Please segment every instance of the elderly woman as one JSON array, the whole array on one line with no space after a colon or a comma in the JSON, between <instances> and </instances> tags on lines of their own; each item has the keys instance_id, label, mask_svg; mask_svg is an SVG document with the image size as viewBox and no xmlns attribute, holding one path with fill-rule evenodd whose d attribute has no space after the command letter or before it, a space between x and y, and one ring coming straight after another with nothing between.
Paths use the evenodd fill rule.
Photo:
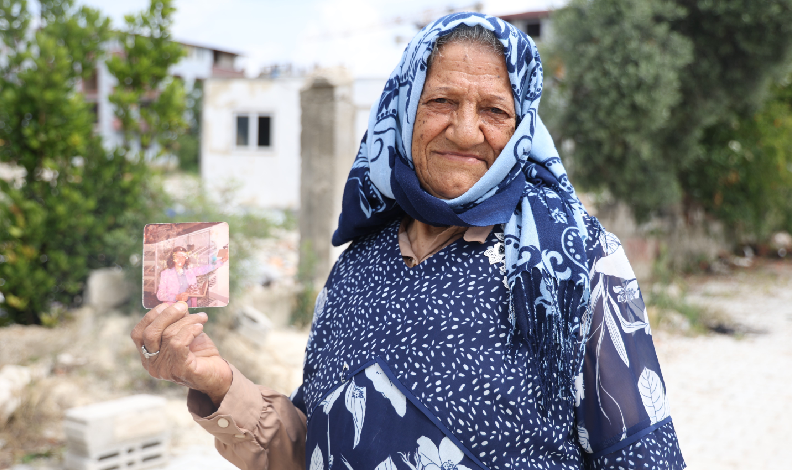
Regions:
<instances>
[{"instance_id":1,"label":"elderly woman","mask_svg":"<svg viewBox=\"0 0 792 470\"><path fill-rule=\"evenodd\" d=\"M408 47L370 116L368 131L350 173L334 244L353 242L339 258L317 300L301 385L290 398L256 385L223 360L202 330L205 314L186 315L186 305L153 308L131 334L143 353L143 365L154 376L189 385L188 407L197 421L215 436L219 452L240 468L380 470L560 468L684 468L646 315L634 275L617 239L585 212L567 178L549 134L536 113L542 88L542 67L533 41L498 18L467 13L449 15L424 28Z\"/></svg>"}]
</instances>

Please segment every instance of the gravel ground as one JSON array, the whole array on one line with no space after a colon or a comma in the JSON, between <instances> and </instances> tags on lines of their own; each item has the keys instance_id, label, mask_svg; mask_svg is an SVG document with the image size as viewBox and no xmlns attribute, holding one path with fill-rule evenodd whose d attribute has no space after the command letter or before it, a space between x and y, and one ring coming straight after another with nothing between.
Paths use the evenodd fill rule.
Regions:
<instances>
[{"instance_id":1,"label":"gravel ground","mask_svg":"<svg viewBox=\"0 0 792 470\"><path fill-rule=\"evenodd\" d=\"M792 263L774 262L729 276L693 278L689 280L688 302L702 307L734 326L737 331L734 335L712 334L688 337L661 331L655 333L654 339L671 403L672 415L684 456L691 470L764 468L769 469L790 469L787 453L785 431L792 420L792 378L788 372L792 362Z\"/></svg>"},{"instance_id":2,"label":"gravel ground","mask_svg":"<svg viewBox=\"0 0 792 470\"><path fill-rule=\"evenodd\" d=\"M688 279L687 302L700 306L734 333L695 335L654 328L654 339L668 390L674 422L689 469L790 468L782 459L783 431L792 420L792 378L787 370L792 364L792 263L767 263L726 276L702 276ZM0 367L5 364L42 365L53 372L26 391L30 404L25 418L33 424L19 423L38 445L24 449L24 453L54 451L55 458L43 458L14 468L60 469L57 454L62 451L63 437L58 418L66 408L136 393L159 393L168 397L168 415L173 425L172 459L168 470L233 469L214 451L212 438L191 420L184 403L185 392L179 387L162 386L146 378L128 334L136 319L121 315L78 314L73 322L58 328L16 327L0 329ZM263 345L253 344L233 331L218 327L212 333L224 355L250 378L288 394L299 384L307 332L290 329L272 329ZM20 455L19 442L0 427L0 469L8 467L10 454Z\"/></svg>"}]
</instances>

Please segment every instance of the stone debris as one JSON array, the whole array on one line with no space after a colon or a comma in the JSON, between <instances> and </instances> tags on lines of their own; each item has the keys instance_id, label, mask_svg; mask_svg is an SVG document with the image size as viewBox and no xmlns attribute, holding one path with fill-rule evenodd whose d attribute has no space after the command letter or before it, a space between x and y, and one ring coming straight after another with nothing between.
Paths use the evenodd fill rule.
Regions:
<instances>
[{"instance_id":1,"label":"stone debris","mask_svg":"<svg viewBox=\"0 0 792 470\"><path fill-rule=\"evenodd\" d=\"M30 367L18 365L6 364L0 370L0 424L4 424L22 402L22 395L26 387L34 380L40 379L44 377L48 374L48 367L40 365Z\"/></svg>"}]
</instances>

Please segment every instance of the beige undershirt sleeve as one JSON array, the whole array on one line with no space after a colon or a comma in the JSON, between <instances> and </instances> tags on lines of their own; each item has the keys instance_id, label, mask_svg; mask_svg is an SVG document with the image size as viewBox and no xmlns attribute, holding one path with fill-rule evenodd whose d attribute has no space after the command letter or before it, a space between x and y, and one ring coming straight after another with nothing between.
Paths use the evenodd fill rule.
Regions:
<instances>
[{"instance_id":1,"label":"beige undershirt sleeve","mask_svg":"<svg viewBox=\"0 0 792 470\"><path fill-rule=\"evenodd\" d=\"M215 437L215 445L220 454L230 462L243 470L305 470L305 447L307 428L305 415L292 404L288 397L266 387L256 385L239 372L235 367L231 366L233 377L230 389L217 410L207 395L194 390L188 391L187 406L195 421Z\"/></svg>"}]
</instances>

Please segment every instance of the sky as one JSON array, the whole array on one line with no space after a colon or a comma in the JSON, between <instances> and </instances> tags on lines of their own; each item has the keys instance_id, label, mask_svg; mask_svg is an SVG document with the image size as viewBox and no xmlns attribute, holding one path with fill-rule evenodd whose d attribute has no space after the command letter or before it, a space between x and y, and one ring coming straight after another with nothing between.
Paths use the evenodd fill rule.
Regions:
<instances>
[{"instance_id":1,"label":"sky","mask_svg":"<svg viewBox=\"0 0 792 470\"><path fill-rule=\"evenodd\" d=\"M172 32L174 38L181 41L206 45L243 54L237 63L245 68L248 76L257 76L262 67L274 64L291 64L299 68L346 66L357 77L387 77L398 62L407 43L417 31L412 22L443 16L449 7L471 9L477 0L175 0L177 11ZM504 14L561 7L566 0L479 0L486 14ZM122 27L124 15L145 9L150 0L76 0L81 4L97 8L111 18L116 29Z\"/></svg>"}]
</instances>

